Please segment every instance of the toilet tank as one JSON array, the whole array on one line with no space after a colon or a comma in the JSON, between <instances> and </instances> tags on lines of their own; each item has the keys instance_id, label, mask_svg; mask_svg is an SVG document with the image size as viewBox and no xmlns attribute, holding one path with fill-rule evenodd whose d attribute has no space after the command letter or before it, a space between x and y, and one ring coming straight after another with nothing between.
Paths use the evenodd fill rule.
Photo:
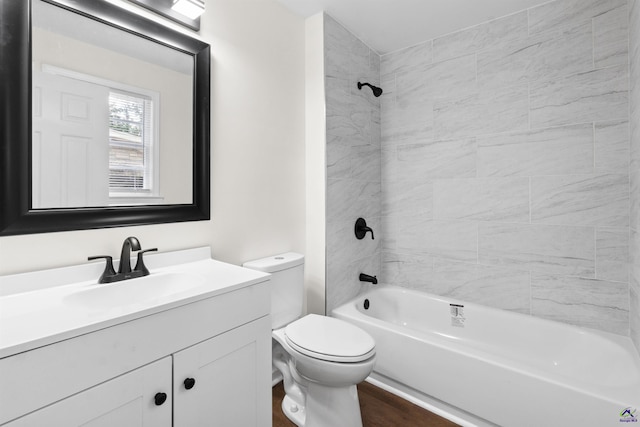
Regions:
<instances>
[{"instance_id":1,"label":"toilet tank","mask_svg":"<svg viewBox=\"0 0 640 427\"><path fill-rule=\"evenodd\" d=\"M284 326L302 316L303 307L304 275L304 256L300 254L289 252L252 261L244 262L243 267L266 272L271 274L271 305L272 329L276 329Z\"/></svg>"}]
</instances>

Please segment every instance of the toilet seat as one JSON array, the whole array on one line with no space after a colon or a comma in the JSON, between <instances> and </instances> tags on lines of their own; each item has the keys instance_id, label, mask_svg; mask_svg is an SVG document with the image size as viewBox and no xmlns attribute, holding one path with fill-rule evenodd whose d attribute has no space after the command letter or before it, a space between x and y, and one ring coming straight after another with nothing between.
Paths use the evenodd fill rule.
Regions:
<instances>
[{"instance_id":1,"label":"toilet seat","mask_svg":"<svg viewBox=\"0 0 640 427\"><path fill-rule=\"evenodd\" d=\"M368 333L342 320L314 314L310 314L286 326L284 333L286 342L295 350L307 356L327 361L346 363L355 363L370 359L375 353L375 341Z\"/></svg>"}]
</instances>

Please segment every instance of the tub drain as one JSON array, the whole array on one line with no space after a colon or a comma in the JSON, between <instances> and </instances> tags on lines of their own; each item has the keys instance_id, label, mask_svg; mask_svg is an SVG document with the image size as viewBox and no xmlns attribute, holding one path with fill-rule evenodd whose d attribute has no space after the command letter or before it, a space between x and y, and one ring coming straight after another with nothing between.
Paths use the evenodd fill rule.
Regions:
<instances>
[{"instance_id":1,"label":"tub drain","mask_svg":"<svg viewBox=\"0 0 640 427\"><path fill-rule=\"evenodd\" d=\"M364 302L364 308L365 310L369 309L370 303L368 299L365 299Z\"/></svg>"}]
</instances>

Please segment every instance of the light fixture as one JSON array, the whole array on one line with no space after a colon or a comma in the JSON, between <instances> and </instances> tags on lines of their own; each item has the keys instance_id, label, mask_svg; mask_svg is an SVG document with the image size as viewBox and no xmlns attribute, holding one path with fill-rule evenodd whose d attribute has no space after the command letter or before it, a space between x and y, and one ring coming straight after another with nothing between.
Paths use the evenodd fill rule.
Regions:
<instances>
[{"instance_id":1,"label":"light fixture","mask_svg":"<svg viewBox=\"0 0 640 427\"><path fill-rule=\"evenodd\" d=\"M204 0L127 0L130 2L143 7L171 20L196 31L200 31L200 16L205 10ZM182 3L187 3L187 11L184 11ZM197 14L191 13L191 10L198 10ZM5 0L0 0L1 3Z\"/></svg>"},{"instance_id":2,"label":"light fixture","mask_svg":"<svg viewBox=\"0 0 640 427\"><path fill-rule=\"evenodd\" d=\"M204 13L205 9L204 1L200 0L174 0L171 9L176 12L181 14L193 20L194 20Z\"/></svg>"}]
</instances>

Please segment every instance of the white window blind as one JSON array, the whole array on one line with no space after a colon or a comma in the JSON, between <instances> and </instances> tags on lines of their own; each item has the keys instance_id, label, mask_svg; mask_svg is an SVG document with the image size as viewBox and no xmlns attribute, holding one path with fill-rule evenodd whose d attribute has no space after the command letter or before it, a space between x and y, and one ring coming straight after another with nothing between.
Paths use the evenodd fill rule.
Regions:
<instances>
[{"instance_id":1,"label":"white window blind","mask_svg":"<svg viewBox=\"0 0 640 427\"><path fill-rule=\"evenodd\" d=\"M153 140L153 101L147 97L134 94L111 91L109 98L110 121L109 130L109 183L110 193L140 193L151 192L153 185L153 158L152 154Z\"/></svg>"}]
</instances>

